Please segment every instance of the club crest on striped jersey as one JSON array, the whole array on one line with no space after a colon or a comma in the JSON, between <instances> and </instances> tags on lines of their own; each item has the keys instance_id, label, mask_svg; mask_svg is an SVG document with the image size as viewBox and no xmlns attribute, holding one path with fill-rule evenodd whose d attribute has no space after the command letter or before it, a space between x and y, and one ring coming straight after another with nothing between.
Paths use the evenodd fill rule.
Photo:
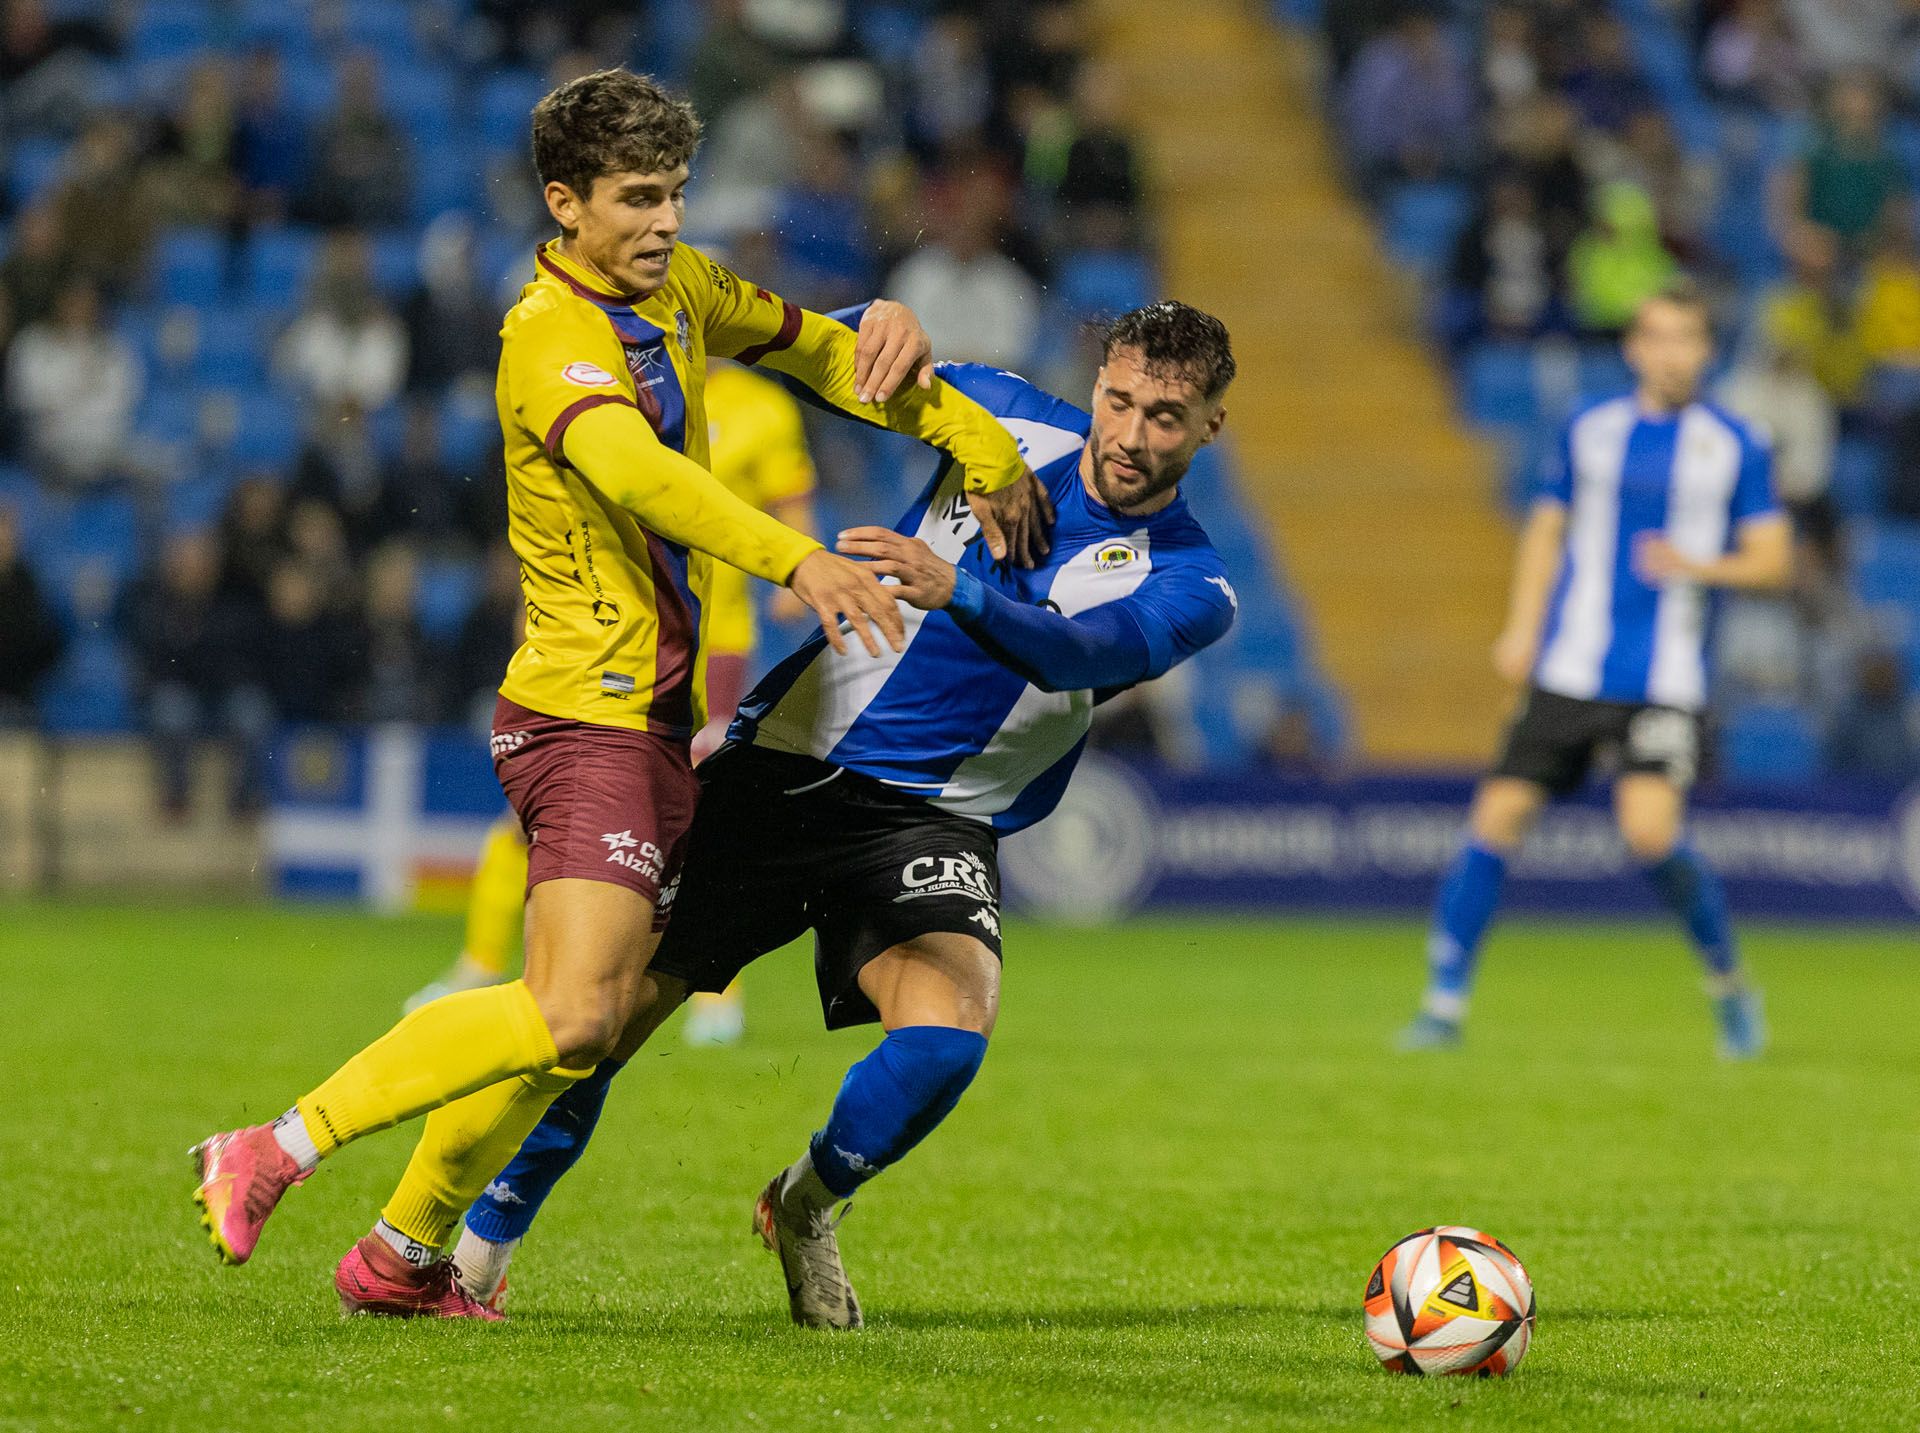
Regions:
<instances>
[{"instance_id":1,"label":"club crest on striped jersey","mask_svg":"<svg viewBox=\"0 0 1920 1433\"><path fill-rule=\"evenodd\" d=\"M1094 565L1098 571L1111 571L1128 565L1139 559L1139 551L1132 544L1122 541L1105 543L1097 549L1094 556Z\"/></svg>"},{"instance_id":2,"label":"club crest on striped jersey","mask_svg":"<svg viewBox=\"0 0 1920 1433\"><path fill-rule=\"evenodd\" d=\"M587 361L575 361L567 364L562 370L563 379L577 386L590 387L608 386L615 383L614 377L598 365Z\"/></svg>"},{"instance_id":3,"label":"club crest on striped jersey","mask_svg":"<svg viewBox=\"0 0 1920 1433\"><path fill-rule=\"evenodd\" d=\"M674 316L676 339L684 355L691 359L690 340L690 317L685 308L677 309Z\"/></svg>"}]
</instances>

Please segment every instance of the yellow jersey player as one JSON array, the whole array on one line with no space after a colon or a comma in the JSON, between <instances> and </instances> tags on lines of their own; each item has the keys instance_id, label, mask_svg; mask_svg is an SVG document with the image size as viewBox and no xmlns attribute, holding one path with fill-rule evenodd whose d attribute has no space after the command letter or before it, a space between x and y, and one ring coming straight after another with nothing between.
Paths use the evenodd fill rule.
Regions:
<instances>
[{"instance_id":1,"label":"yellow jersey player","mask_svg":"<svg viewBox=\"0 0 1920 1433\"><path fill-rule=\"evenodd\" d=\"M194 1148L202 1221L223 1260L244 1263L281 1198L343 1144L420 1115L431 1114L394 1198L336 1268L335 1286L347 1312L497 1318L460 1290L442 1250L460 1216L560 1092L593 1070L652 991L646 968L667 919L697 791L688 744L706 720L702 613L715 559L791 588L820 619L826 642L844 653L847 631L873 655L904 642L898 604L865 566L835 555L732 495L709 474L702 378L708 354L762 364L804 382L831 406L927 441L953 457L995 553L1034 561L1048 513L1011 435L977 404L939 380L882 396L858 367L853 332L751 285L678 240L699 124L690 107L627 70L602 70L561 85L533 109L532 153L559 236L538 249L535 275L505 319L497 398L506 451L510 536L522 566L528 631L503 680L492 742L498 776L530 840L524 978L449 996L418 1009L295 1102L277 1121L216 1134Z\"/></svg>"},{"instance_id":2,"label":"yellow jersey player","mask_svg":"<svg viewBox=\"0 0 1920 1433\"><path fill-rule=\"evenodd\" d=\"M714 361L706 377L711 471L731 492L803 533L813 533L814 467L807 451L800 407L783 388L732 362ZM517 818L509 812L489 830L470 888L462 951L448 972L410 997L407 1012L450 993L506 981L523 915L528 863L526 840ZM715 564L707 604L708 723L694 739L693 756L696 763L721 744L744 689L758 634L750 577L735 567ZM721 993L697 993L690 999L685 1031L690 1045L734 1044L744 1033L744 1004L737 980ZM863 314L862 331L882 343L897 331L907 342L902 352L921 353L925 337L906 309L878 302ZM794 621L807 610L783 587L774 598L774 615Z\"/></svg>"}]
</instances>

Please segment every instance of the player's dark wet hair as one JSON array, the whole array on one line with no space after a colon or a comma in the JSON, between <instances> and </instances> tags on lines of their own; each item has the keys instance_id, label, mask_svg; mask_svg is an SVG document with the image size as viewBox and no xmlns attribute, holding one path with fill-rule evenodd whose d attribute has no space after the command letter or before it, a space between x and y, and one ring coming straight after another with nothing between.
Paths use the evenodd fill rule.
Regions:
<instances>
[{"instance_id":1,"label":"player's dark wet hair","mask_svg":"<svg viewBox=\"0 0 1920 1433\"><path fill-rule=\"evenodd\" d=\"M1161 376L1174 373L1194 383L1208 400L1217 399L1231 383L1237 371L1226 326L1214 316L1178 301L1163 301L1123 314L1101 330L1103 363L1117 348L1138 349L1149 372Z\"/></svg>"},{"instance_id":2,"label":"player's dark wet hair","mask_svg":"<svg viewBox=\"0 0 1920 1433\"><path fill-rule=\"evenodd\" d=\"M542 184L559 181L585 199L598 177L622 172L657 173L691 161L701 138L702 126L691 105L670 95L650 78L617 68L597 71L569 81L543 97L532 111L532 146L534 162Z\"/></svg>"}]
</instances>

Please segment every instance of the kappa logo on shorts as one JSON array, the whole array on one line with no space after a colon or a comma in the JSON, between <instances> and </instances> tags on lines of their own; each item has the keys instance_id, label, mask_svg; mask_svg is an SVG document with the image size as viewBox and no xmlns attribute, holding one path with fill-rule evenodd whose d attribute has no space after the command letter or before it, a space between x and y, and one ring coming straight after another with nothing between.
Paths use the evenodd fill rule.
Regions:
<instances>
[{"instance_id":1,"label":"kappa logo on shorts","mask_svg":"<svg viewBox=\"0 0 1920 1433\"><path fill-rule=\"evenodd\" d=\"M921 857L909 862L901 871L903 893L894 897L894 904L931 895L962 894L990 904L995 900L988 865L976 852L966 852L954 857Z\"/></svg>"},{"instance_id":2,"label":"kappa logo on shorts","mask_svg":"<svg viewBox=\"0 0 1920 1433\"><path fill-rule=\"evenodd\" d=\"M523 731L493 733L490 738L490 752L493 759L498 760L507 756L525 744L529 735Z\"/></svg>"},{"instance_id":3,"label":"kappa logo on shorts","mask_svg":"<svg viewBox=\"0 0 1920 1433\"><path fill-rule=\"evenodd\" d=\"M630 829L606 834L600 838L609 848L608 862L622 865L654 881L658 881L664 872L664 854L653 842L638 840Z\"/></svg>"},{"instance_id":4,"label":"kappa logo on shorts","mask_svg":"<svg viewBox=\"0 0 1920 1433\"><path fill-rule=\"evenodd\" d=\"M992 906L981 906L969 919L974 923L979 924L996 939L1000 936L1000 921Z\"/></svg>"},{"instance_id":5,"label":"kappa logo on shorts","mask_svg":"<svg viewBox=\"0 0 1920 1433\"><path fill-rule=\"evenodd\" d=\"M677 895L681 882L681 875L677 873L672 880L663 887L656 901L655 908L657 914L665 913L670 909Z\"/></svg>"}]
</instances>

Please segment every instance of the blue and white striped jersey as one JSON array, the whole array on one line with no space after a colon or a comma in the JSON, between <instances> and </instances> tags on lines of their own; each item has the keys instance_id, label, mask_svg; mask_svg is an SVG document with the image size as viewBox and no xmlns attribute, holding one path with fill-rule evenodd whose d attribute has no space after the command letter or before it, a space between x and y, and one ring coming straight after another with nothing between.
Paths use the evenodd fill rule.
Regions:
<instances>
[{"instance_id":1,"label":"blue and white striped jersey","mask_svg":"<svg viewBox=\"0 0 1920 1433\"><path fill-rule=\"evenodd\" d=\"M907 609L905 651L872 658L854 641L845 655L836 654L819 633L771 670L741 705L732 738L816 758L858 772L1009 833L1033 824L1053 809L1085 744L1095 693L1043 691L986 653L947 613ZM995 414L1012 434L1058 510L1050 554L1036 570L994 563L965 499L961 473L946 460L896 529L923 539L935 552L1011 600L1047 606L1068 617L1119 602L1145 635L1156 674L1224 635L1237 605L1224 565L1182 498L1148 518L1126 518L1090 497L1078 474L1090 417L1014 375L979 365L940 365L939 374Z\"/></svg>"},{"instance_id":2,"label":"blue and white striped jersey","mask_svg":"<svg viewBox=\"0 0 1920 1433\"><path fill-rule=\"evenodd\" d=\"M1694 401L1672 416L1648 416L1632 395L1594 404L1574 416L1566 427L1557 464L1541 495L1567 505L1568 522L1560 576L1550 604L1533 682L1543 690L1574 698L1663 705L1695 712L1705 703L1709 594L1696 584L1648 585L1634 571L1634 545L1647 534L1663 534L1684 556L1707 561L1728 552L1740 524L1779 512L1771 484L1769 448L1743 422L1712 403Z\"/></svg>"}]
</instances>

